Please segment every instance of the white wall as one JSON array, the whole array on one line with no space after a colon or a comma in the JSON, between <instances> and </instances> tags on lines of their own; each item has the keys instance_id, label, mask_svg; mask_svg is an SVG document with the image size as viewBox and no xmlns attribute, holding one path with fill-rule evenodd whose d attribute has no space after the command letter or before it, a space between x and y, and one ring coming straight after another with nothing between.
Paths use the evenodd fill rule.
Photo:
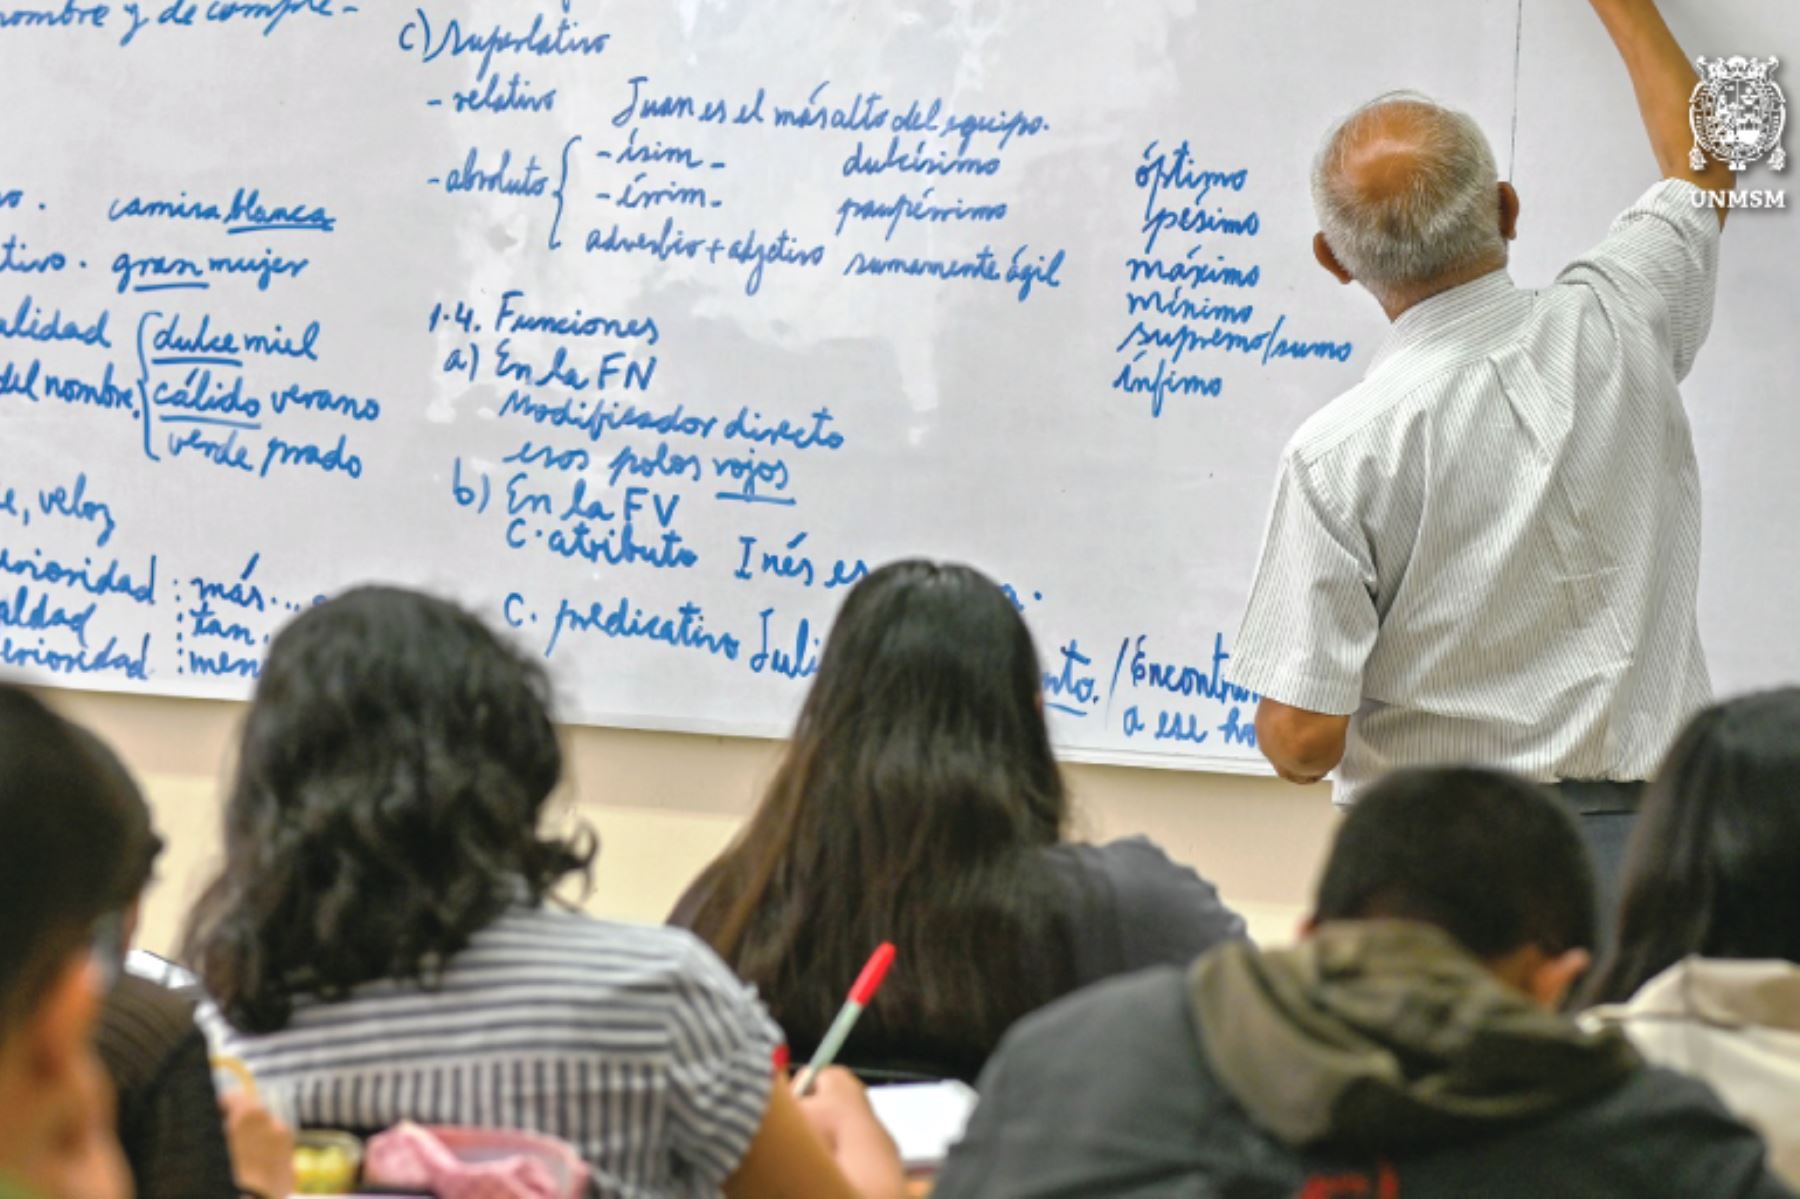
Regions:
<instances>
[{"instance_id":1,"label":"white wall","mask_svg":"<svg viewBox=\"0 0 1800 1199\"><path fill-rule=\"evenodd\" d=\"M575 813L595 825L603 842L594 891L586 904L594 913L627 920L660 921L689 880L728 842L772 769L780 742L570 726L566 731L571 780L559 804L559 818ZM1066 768L1077 806L1077 834L1092 840L1146 832L1175 858L1197 867L1246 916L1259 940L1288 940L1300 917L1334 822L1328 787L1296 788L1270 778L1074 765ZM57 691L43 694L66 715L94 729L116 747L146 787L159 827L169 844L146 902L139 944L157 953L172 953L188 907L216 864L219 847L219 801L240 704Z\"/></svg>"}]
</instances>

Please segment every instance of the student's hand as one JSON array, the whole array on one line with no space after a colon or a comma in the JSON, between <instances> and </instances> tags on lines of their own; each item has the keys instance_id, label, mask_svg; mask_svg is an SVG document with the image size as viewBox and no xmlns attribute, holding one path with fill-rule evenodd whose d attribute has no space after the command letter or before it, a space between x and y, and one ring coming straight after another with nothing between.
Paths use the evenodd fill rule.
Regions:
<instances>
[{"instance_id":1,"label":"student's hand","mask_svg":"<svg viewBox=\"0 0 1800 1199\"><path fill-rule=\"evenodd\" d=\"M821 1073L812 1094L803 1100L778 1077L772 1086L763 1120L744 1157L723 1187L727 1199L902 1199L906 1182L897 1149L875 1117L860 1083L846 1070L832 1069Z\"/></svg>"},{"instance_id":2,"label":"student's hand","mask_svg":"<svg viewBox=\"0 0 1800 1199\"><path fill-rule=\"evenodd\" d=\"M241 1091L228 1093L220 1101L235 1181L242 1188L272 1199L281 1199L294 1193L296 1186L294 1170L294 1135L290 1128L254 1098Z\"/></svg>"},{"instance_id":3,"label":"student's hand","mask_svg":"<svg viewBox=\"0 0 1800 1199\"><path fill-rule=\"evenodd\" d=\"M876 1117L864 1087L851 1071L841 1067L829 1067L817 1075L811 1094L797 1099L803 1114L846 1176L866 1199L897 1199L905 1193L904 1171L895 1143Z\"/></svg>"}]
</instances>

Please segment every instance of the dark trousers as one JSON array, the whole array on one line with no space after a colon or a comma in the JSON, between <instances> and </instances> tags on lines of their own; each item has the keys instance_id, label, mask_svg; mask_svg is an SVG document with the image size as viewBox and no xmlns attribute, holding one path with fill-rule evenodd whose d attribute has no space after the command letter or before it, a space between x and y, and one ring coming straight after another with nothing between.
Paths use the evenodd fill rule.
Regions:
<instances>
[{"instance_id":1,"label":"dark trousers","mask_svg":"<svg viewBox=\"0 0 1800 1199\"><path fill-rule=\"evenodd\" d=\"M1624 854L1645 784L1641 782L1566 780L1551 785L1551 789L1575 816L1588 849L1595 874L1599 942L1595 957L1614 942Z\"/></svg>"}]
</instances>

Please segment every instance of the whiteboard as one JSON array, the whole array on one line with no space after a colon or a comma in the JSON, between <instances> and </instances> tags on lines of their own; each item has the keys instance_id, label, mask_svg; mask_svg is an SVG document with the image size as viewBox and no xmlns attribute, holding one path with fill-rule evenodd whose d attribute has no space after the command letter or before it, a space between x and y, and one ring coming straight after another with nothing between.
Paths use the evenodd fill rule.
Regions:
<instances>
[{"instance_id":1,"label":"whiteboard","mask_svg":"<svg viewBox=\"0 0 1800 1199\"><path fill-rule=\"evenodd\" d=\"M753 735L786 733L846 582L903 554L970 561L1009 586L1040 644L1054 740L1072 758L1225 770L1261 768L1248 727L1255 697L1231 684L1230 653L1282 445L1307 414L1358 379L1384 334L1379 310L1312 264L1308 160L1331 119L1380 91L1413 86L1473 112L1553 215L1522 244L1520 278L1547 277L1651 177L1625 84L1593 35L1560 0L1174 0L1053 5L1012 0L542 0L211 0L112 4L3 0L0 30L0 371L0 671L55 685L208 697L247 696L270 634L314 599L366 580L400 581L460 598L550 665L566 718L609 725ZM1771 551L1765 478L1733 490L1739 469L1780 470L1771 430L1792 346L1758 338L1781 314L1793 223L1768 215L1760 266L1728 250L1728 306L1689 396L1731 393L1718 424L1697 420L1709 488L1707 638L1725 685L1799 673L1795 649L1772 648L1778 595L1800 564ZM1748 3L1776 50L1800 47L1791 17Z\"/></svg>"}]
</instances>

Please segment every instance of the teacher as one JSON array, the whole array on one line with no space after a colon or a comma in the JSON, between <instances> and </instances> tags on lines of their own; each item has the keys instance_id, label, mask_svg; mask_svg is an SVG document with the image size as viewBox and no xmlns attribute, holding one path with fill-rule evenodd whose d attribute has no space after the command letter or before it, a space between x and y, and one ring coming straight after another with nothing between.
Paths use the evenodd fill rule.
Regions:
<instances>
[{"instance_id":1,"label":"teacher","mask_svg":"<svg viewBox=\"0 0 1800 1199\"><path fill-rule=\"evenodd\" d=\"M1329 134L1313 168L1317 261L1344 284L1358 283L1380 304L1394 326L1363 381L1305 421L1283 453L1269 524L1236 651L1235 682L1259 692L1257 742L1282 778L1309 784L1337 768L1335 801L1343 805L1386 770L1414 763L1471 763L1508 769L1553 785L1581 819L1602 880L1614 876L1640 788L1688 716L1710 698L1696 618L1700 523L1696 460L1679 390L1711 324L1722 213L1697 191L1732 187L1724 166L1689 167L1688 101L1697 77L1651 0L1591 0L1628 70L1663 178L1617 219L1606 237L1541 290L1520 289L1505 270L1521 204L1473 120L1413 94L1386 95L1351 113Z\"/></svg>"}]
</instances>

